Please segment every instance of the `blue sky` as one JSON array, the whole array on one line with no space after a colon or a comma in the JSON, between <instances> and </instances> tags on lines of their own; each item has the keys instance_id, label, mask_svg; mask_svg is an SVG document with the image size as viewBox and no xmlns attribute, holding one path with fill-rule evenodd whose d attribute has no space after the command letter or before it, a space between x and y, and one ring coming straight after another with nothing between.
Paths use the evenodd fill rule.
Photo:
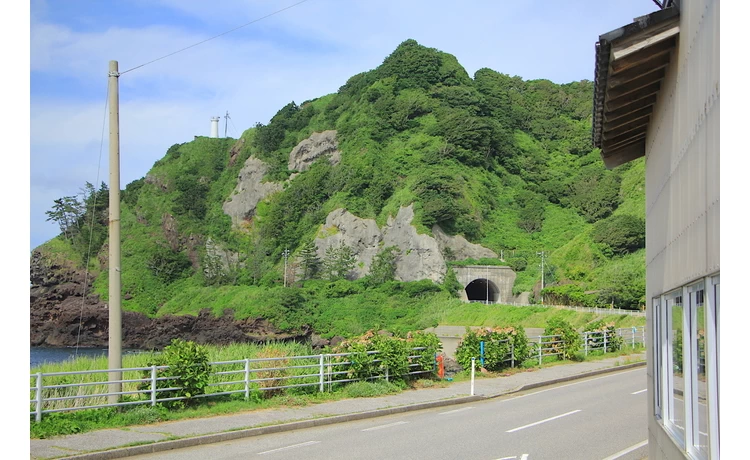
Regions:
<instances>
[{"instance_id":1,"label":"blue sky","mask_svg":"<svg viewBox=\"0 0 750 460\"><path fill-rule=\"evenodd\" d=\"M309 0L285 11L175 55L124 74L120 77L121 155L121 186L142 177L172 144L190 141L196 135L209 135L211 117L230 113L229 135L235 138L256 122L266 123L277 110L292 100L298 103L336 91L351 75L374 68L403 41L410 38L456 56L471 75L482 66L527 79L545 78L560 83L593 78L594 44L599 36L657 8L651 0L553 1L502 2L498 1L390 0L369 1ZM59 229L45 217L55 198L76 194L85 183L108 182L107 140L102 141L108 60L117 60L122 72L290 6L299 0L126 0L108 3L98 0L31 0L30 9L30 249L57 235Z\"/></svg>"}]
</instances>

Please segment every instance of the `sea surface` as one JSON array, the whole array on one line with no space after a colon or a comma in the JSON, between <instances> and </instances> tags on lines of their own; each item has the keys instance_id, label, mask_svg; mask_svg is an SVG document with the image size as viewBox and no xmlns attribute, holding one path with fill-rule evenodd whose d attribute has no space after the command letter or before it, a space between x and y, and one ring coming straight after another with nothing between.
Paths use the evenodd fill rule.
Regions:
<instances>
[{"instance_id":1,"label":"sea surface","mask_svg":"<svg viewBox=\"0 0 750 460\"><path fill-rule=\"evenodd\" d=\"M33 368L44 363L56 363L74 359L81 356L92 357L107 356L107 348L82 348L68 347L60 348L30 347L30 367ZM123 350L123 353L131 353L138 352L137 350Z\"/></svg>"}]
</instances>

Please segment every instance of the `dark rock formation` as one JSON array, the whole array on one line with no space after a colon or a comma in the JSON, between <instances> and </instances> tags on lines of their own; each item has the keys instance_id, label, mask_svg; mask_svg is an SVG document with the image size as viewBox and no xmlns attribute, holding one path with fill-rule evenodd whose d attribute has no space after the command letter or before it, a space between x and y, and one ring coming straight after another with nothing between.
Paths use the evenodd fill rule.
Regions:
<instances>
[{"instance_id":1,"label":"dark rock formation","mask_svg":"<svg viewBox=\"0 0 750 460\"><path fill-rule=\"evenodd\" d=\"M66 264L58 264L34 250L31 261L30 320L30 346L62 347L67 346L108 347L109 310L107 305L95 295L82 296L84 284L91 287L92 279L87 279L85 273ZM217 317L208 309L204 309L196 316L187 315L181 316L166 315L158 318L151 318L141 313L122 311L122 348L145 349L159 349L169 344L174 337L203 344L225 345L232 343L260 343L268 341L308 340L312 331L306 330L290 333L280 331L263 318L251 318L235 321L231 311L225 311L223 316Z\"/></svg>"}]
</instances>

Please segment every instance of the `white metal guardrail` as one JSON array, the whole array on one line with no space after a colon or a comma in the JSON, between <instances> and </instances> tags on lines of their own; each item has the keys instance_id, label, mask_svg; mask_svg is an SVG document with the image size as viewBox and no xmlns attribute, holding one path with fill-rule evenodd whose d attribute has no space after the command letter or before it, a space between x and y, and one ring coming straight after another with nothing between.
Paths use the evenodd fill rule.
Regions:
<instances>
[{"instance_id":1,"label":"white metal guardrail","mask_svg":"<svg viewBox=\"0 0 750 460\"><path fill-rule=\"evenodd\" d=\"M31 374L31 413L38 422L42 419L42 414L87 409L144 404L155 405L159 403L188 399L183 396L169 396L171 392L182 390L178 386L160 383L177 380L178 376L159 376L170 366L153 366L112 370L93 370ZM390 379L388 367L383 365L383 373L377 372L365 378L350 378L350 366L362 353L341 353L300 356L271 357L209 363L213 371L205 394L196 395L195 399L240 394L249 399L251 393L295 388L316 387L318 392L330 391L333 385L363 380ZM426 369L417 361L425 356L419 354L425 347L418 347L411 350L406 375L433 373L434 368ZM122 383L122 392L108 392L109 383ZM108 380L111 371L122 372L122 380ZM118 395L122 401L116 404L107 403L109 395ZM371 364L383 363L380 359L375 358ZM378 351L369 351L366 355L378 355Z\"/></svg>"},{"instance_id":2,"label":"white metal guardrail","mask_svg":"<svg viewBox=\"0 0 750 460\"><path fill-rule=\"evenodd\" d=\"M591 353L607 351L614 351L613 340L615 336L622 339L618 349L628 346L635 349L636 345L646 346L646 334L644 325L639 327L623 328L617 329L613 332L607 331L594 331L584 332L580 334L583 343L582 348L585 356ZM551 336L540 336L533 340L529 340L528 344L530 348L529 359L537 359L540 366L544 357L555 356L559 357L564 353L565 343L559 336L549 335ZM511 367L515 367L517 360L513 343L510 341L510 350L503 362L511 362ZM480 346L480 354L478 358L481 366L483 361L482 350L483 346ZM500 342L507 343L508 339Z\"/></svg>"}]
</instances>

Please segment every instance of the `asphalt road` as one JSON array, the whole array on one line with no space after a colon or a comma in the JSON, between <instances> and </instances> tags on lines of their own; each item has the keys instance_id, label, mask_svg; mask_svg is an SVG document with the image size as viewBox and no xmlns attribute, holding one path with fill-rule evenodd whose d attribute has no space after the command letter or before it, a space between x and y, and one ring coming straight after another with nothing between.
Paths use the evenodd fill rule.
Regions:
<instances>
[{"instance_id":1,"label":"asphalt road","mask_svg":"<svg viewBox=\"0 0 750 460\"><path fill-rule=\"evenodd\" d=\"M646 369L640 368L481 402L421 411L251 438L135 457L139 459L212 459L220 460L256 458L276 459L396 459L579 460L639 460L647 457Z\"/></svg>"}]
</instances>

